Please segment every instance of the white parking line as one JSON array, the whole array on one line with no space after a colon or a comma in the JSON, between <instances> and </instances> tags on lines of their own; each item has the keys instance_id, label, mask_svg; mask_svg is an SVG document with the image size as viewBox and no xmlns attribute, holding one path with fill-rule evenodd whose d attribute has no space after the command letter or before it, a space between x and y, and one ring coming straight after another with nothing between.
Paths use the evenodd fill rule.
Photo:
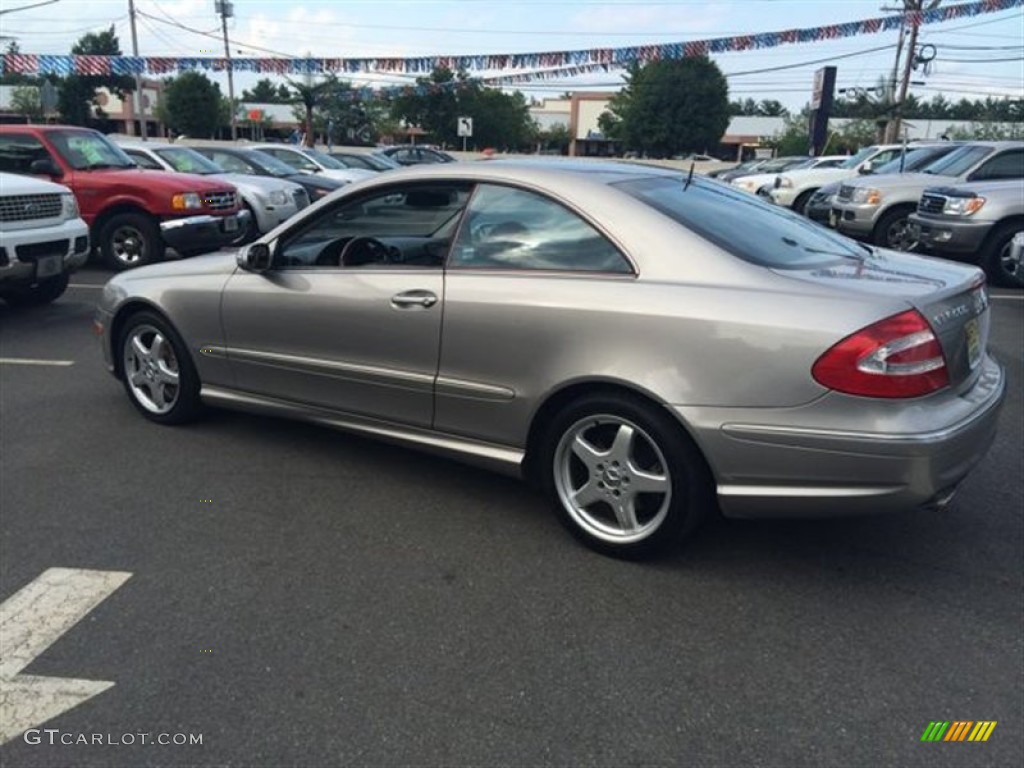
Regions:
<instances>
[{"instance_id":1,"label":"white parking line","mask_svg":"<svg viewBox=\"0 0 1024 768\"><path fill-rule=\"evenodd\" d=\"M1020 301L1024 300L1024 293L1017 294L990 294L990 298L994 300L1009 300Z\"/></svg>"},{"instance_id":2,"label":"white parking line","mask_svg":"<svg viewBox=\"0 0 1024 768\"><path fill-rule=\"evenodd\" d=\"M100 290L104 287L103 285L85 284L73 283L69 283L68 288L93 289Z\"/></svg>"},{"instance_id":3,"label":"white parking line","mask_svg":"<svg viewBox=\"0 0 1024 768\"><path fill-rule=\"evenodd\" d=\"M0 358L0 364L13 365L44 366L65 367L74 365L74 361L66 360L52 360L21 358Z\"/></svg>"}]
</instances>

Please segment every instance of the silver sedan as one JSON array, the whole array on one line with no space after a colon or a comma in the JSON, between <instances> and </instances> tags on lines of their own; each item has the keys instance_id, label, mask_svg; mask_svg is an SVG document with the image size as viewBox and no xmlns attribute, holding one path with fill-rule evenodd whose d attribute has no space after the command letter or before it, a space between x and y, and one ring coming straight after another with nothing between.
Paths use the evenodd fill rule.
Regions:
<instances>
[{"instance_id":1,"label":"silver sedan","mask_svg":"<svg viewBox=\"0 0 1024 768\"><path fill-rule=\"evenodd\" d=\"M427 166L383 174L333 193L242 250L142 268L116 276L105 287L95 320L106 363L141 414L160 424L184 423L208 404L303 419L431 450L523 477L544 488L567 528L596 550L620 556L642 556L673 546L713 510L735 517L831 516L944 505L991 444L1004 391L1004 370L987 353L990 312L983 274L974 267L863 246L721 183L625 162L498 161Z\"/></svg>"}]
</instances>

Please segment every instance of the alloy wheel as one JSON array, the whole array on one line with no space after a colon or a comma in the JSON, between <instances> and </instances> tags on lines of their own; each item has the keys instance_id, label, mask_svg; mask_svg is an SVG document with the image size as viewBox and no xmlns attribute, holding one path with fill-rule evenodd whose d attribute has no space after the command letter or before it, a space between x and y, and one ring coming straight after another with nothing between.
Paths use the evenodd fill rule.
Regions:
<instances>
[{"instance_id":1,"label":"alloy wheel","mask_svg":"<svg viewBox=\"0 0 1024 768\"><path fill-rule=\"evenodd\" d=\"M166 414L174 408L180 392L180 367L171 342L153 325L143 324L132 329L126 338L123 351L124 373L132 395L145 410L158 415Z\"/></svg>"}]
</instances>

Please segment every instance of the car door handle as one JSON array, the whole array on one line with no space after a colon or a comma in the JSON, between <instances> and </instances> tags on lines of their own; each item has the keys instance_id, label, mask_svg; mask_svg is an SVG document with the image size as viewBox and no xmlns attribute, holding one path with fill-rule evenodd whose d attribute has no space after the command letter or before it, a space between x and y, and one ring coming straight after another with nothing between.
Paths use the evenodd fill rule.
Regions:
<instances>
[{"instance_id":1,"label":"car door handle","mask_svg":"<svg viewBox=\"0 0 1024 768\"><path fill-rule=\"evenodd\" d=\"M419 306L427 309L437 303L438 297L432 292L420 290L415 290L398 294L392 297L391 301L392 305L398 308L414 307Z\"/></svg>"}]
</instances>

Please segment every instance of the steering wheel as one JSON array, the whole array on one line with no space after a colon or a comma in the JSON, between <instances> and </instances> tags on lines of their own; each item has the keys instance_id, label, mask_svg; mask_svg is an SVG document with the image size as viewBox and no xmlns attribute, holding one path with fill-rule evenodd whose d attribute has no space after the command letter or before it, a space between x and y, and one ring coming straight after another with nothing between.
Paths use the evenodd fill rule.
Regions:
<instances>
[{"instance_id":1,"label":"steering wheel","mask_svg":"<svg viewBox=\"0 0 1024 768\"><path fill-rule=\"evenodd\" d=\"M339 259L340 264L344 266L357 266L372 263L387 263L392 260L390 248L379 240L368 236L358 236L353 238L345 245L340 254Z\"/></svg>"}]
</instances>

